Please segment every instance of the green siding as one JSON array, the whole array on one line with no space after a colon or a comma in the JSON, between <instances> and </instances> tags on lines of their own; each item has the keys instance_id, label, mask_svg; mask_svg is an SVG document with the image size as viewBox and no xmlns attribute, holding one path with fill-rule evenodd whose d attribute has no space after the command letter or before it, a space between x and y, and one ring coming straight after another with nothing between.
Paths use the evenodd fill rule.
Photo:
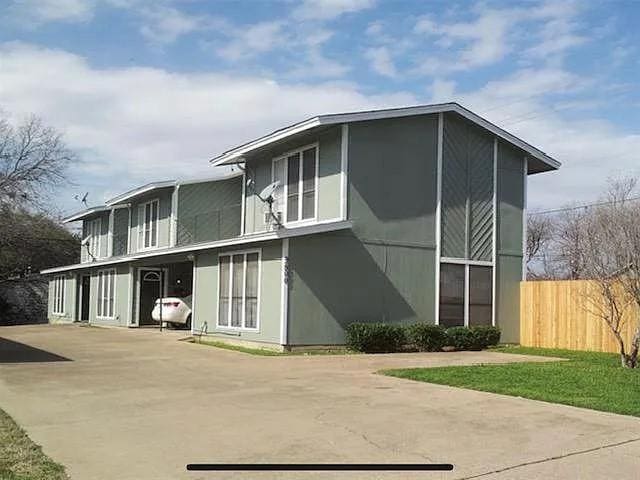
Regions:
<instances>
[{"instance_id":1,"label":"green siding","mask_svg":"<svg viewBox=\"0 0 640 480\"><path fill-rule=\"evenodd\" d=\"M274 343L280 343L282 264L282 241L275 241L252 245L246 245L198 252L196 260L193 322L196 330L202 330L206 321L208 333L235 339L251 341ZM259 309L258 317L259 331L220 329L216 328L218 307L218 255L223 254L256 249L261 249L261 257L259 287Z\"/></svg>"},{"instance_id":2,"label":"green siding","mask_svg":"<svg viewBox=\"0 0 640 480\"><path fill-rule=\"evenodd\" d=\"M212 241L234 237L240 234L242 187L242 177L237 177L225 180L180 185L178 192L177 227L177 245L184 245L201 242Z\"/></svg>"},{"instance_id":3,"label":"green siding","mask_svg":"<svg viewBox=\"0 0 640 480\"><path fill-rule=\"evenodd\" d=\"M119 208L114 210L113 215L114 215L113 226L113 247L112 256L121 256L127 254L129 226L129 208Z\"/></svg>"},{"instance_id":4,"label":"green siding","mask_svg":"<svg viewBox=\"0 0 640 480\"><path fill-rule=\"evenodd\" d=\"M49 282L48 289L47 316L50 323L58 323L73 322L76 317L76 304L77 286L75 273L64 274L65 280L65 291L64 314L53 314L53 282L54 276L50 277Z\"/></svg>"},{"instance_id":5,"label":"green siding","mask_svg":"<svg viewBox=\"0 0 640 480\"><path fill-rule=\"evenodd\" d=\"M501 342L512 343L519 343L520 339L520 325L519 320L520 282L522 275L522 257L514 256L500 255L497 260L498 268L496 286L496 307L497 324L501 329L502 333L501 338Z\"/></svg>"},{"instance_id":6,"label":"green siding","mask_svg":"<svg viewBox=\"0 0 640 480\"><path fill-rule=\"evenodd\" d=\"M341 196L341 127L334 127L317 134L300 137L294 142L283 142L274 147L247 158L247 168L252 174L255 186L247 189L245 207L245 233L265 232L264 214L266 207L257 197L255 192L259 192L272 182L272 160L286 152L317 142L319 146L318 183L318 221L336 219L340 216Z\"/></svg>"},{"instance_id":7,"label":"green siding","mask_svg":"<svg viewBox=\"0 0 640 480\"><path fill-rule=\"evenodd\" d=\"M354 223L353 231L309 236L290 239L289 256L289 343L293 345L339 344L344 342L344 326L355 321L385 321L399 323L422 321L433 322L435 282L435 226L437 147L437 115L354 123L349 125L349 217Z\"/></svg>"},{"instance_id":8,"label":"green siding","mask_svg":"<svg viewBox=\"0 0 640 480\"><path fill-rule=\"evenodd\" d=\"M315 235L290 239L289 254L289 268L292 273L289 284L289 327L288 342L292 345L328 345L344 343L344 329L349 323L359 321L383 321L395 323L410 323L423 320L433 324L435 255L434 249L365 243L351 233Z\"/></svg>"},{"instance_id":9,"label":"green siding","mask_svg":"<svg viewBox=\"0 0 640 480\"><path fill-rule=\"evenodd\" d=\"M442 256L446 257L488 261L492 259L493 213L493 178L494 174L493 149L493 136L487 132L453 114L444 115L443 146L442 203Z\"/></svg>"}]
</instances>

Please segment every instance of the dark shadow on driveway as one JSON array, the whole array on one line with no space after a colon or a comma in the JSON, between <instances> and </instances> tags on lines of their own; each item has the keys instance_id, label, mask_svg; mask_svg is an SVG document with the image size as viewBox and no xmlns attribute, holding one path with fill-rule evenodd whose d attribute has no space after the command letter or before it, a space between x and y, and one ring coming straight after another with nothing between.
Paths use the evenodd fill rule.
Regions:
<instances>
[{"instance_id":1,"label":"dark shadow on driveway","mask_svg":"<svg viewBox=\"0 0 640 480\"><path fill-rule=\"evenodd\" d=\"M21 343L10 340L0 337L0 364L9 363L51 362L71 361L71 359L37 348Z\"/></svg>"}]
</instances>

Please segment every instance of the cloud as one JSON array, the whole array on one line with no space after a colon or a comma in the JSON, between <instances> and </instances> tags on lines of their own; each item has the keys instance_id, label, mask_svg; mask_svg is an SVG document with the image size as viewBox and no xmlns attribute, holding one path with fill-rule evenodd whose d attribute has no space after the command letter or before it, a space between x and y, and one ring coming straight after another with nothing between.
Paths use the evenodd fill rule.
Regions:
<instances>
[{"instance_id":1,"label":"cloud","mask_svg":"<svg viewBox=\"0 0 640 480\"><path fill-rule=\"evenodd\" d=\"M285 22L279 21L269 21L257 23L243 28L237 28L231 34L232 40L227 44L216 49L217 54L226 60L235 61L252 58L261 53L270 51L277 47L286 45L288 41L288 35L284 30Z\"/></svg>"},{"instance_id":2,"label":"cloud","mask_svg":"<svg viewBox=\"0 0 640 480\"><path fill-rule=\"evenodd\" d=\"M375 3L374 0L304 0L292 13L292 17L298 20L317 20L321 21L334 19L344 14L357 12L363 10L373 7Z\"/></svg>"},{"instance_id":3,"label":"cloud","mask_svg":"<svg viewBox=\"0 0 640 480\"><path fill-rule=\"evenodd\" d=\"M155 5L141 7L137 12L141 18L143 23L140 28L140 33L149 41L154 44L161 45L166 45L174 42L180 37L198 31L209 29L216 27L221 28L227 24L221 19L203 15L190 15L175 8L160 4L153 4Z\"/></svg>"},{"instance_id":4,"label":"cloud","mask_svg":"<svg viewBox=\"0 0 640 480\"><path fill-rule=\"evenodd\" d=\"M371 67L378 74L391 78L396 78L398 73L389 50L387 47L382 46L368 49L365 54L365 57L370 61Z\"/></svg>"},{"instance_id":5,"label":"cloud","mask_svg":"<svg viewBox=\"0 0 640 480\"><path fill-rule=\"evenodd\" d=\"M92 200L97 202L112 194L146 182L166 178L212 175L213 171L207 160L217 153L293 122L321 113L396 106L420 103L413 95L401 92L385 95L366 95L353 85L342 83L282 83L261 77L205 73L176 73L157 68L134 67L101 69L92 67L84 58L68 52L19 43L0 44L0 86L0 106L7 111L20 115L33 112L63 132L69 145L79 153L83 160L74 171L74 180L77 185L72 192L61 192L60 202L69 209L73 208L73 192L90 190Z\"/></svg>"},{"instance_id":6,"label":"cloud","mask_svg":"<svg viewBox=\"0 0 640 480\"><path fill-rule=\"evenodd\" d=\"M27 24L27 26L32 27L51 22L66 22L71 23L88 21L92 18L95 5L95 1L91 0L14 0L9 3L8 11L12 21L18 24Z\"/></svg>"}]
</instances>

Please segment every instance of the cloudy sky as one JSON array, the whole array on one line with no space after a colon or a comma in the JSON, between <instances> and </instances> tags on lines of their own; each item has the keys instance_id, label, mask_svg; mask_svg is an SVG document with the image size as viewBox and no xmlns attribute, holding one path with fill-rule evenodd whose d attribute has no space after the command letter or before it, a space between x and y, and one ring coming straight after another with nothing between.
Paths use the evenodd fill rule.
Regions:
<instances>
[{"instance_id":1,"label":"cloudy sky","mask_svg":"<svg viewBox=\"0 0 640 480\"><path fill-rule=\"evenodd\" d=\"M63 189L55 198L63 213L80 208L73 195L89 191L89 202L97 203L124 190L148 181L213 174L207 160L221 151L282 126L316 114L447 101L457 101L564 162L560 172L531 177L528 202L533 209L553 208L569 203L594 200L607 177L640 171L640 2L442 2L362 0L250 1L140 0L5 0L0 7L0 108L15 119L33 112L61 131L83 161L73 169L73 185Z\"/></svg>"}]
</instances>

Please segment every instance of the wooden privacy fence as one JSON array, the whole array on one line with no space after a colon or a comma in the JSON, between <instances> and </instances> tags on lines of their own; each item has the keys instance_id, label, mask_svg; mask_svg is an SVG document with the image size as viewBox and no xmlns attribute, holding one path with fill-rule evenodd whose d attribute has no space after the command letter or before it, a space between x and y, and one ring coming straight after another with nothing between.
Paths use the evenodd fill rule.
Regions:
<instances>
[{"instance_id":1,"label":"wooden privacy fence","mask_svg":"<svg viewBox=\"0 0 640 480\"><path fill-rule=\"evenodd\" d=\"M610 352L619 352L619 346L608 326L602 319L593 313L595 309L589 298L595 299L596 286L593 282L580 280L568 281L534 281L520 282L520 343L524 346ZM634 304L626 310L622 336L625 340L625 345L629 345L640 312Z\"/></svg>"}]
</instances>

